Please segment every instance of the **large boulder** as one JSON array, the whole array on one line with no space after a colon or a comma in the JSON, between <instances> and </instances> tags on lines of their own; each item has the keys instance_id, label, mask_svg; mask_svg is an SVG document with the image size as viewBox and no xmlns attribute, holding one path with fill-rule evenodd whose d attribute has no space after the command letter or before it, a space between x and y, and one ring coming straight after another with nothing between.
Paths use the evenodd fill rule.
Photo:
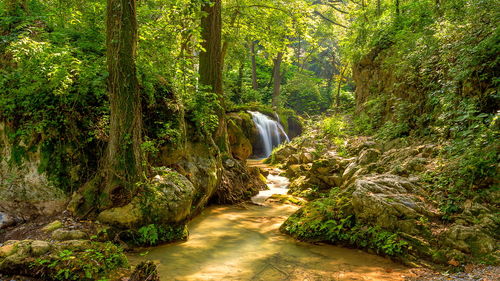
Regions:
<instances>
[{"instance_id":1,"label":"large boulder","mask_svg":"<svg viewBox=\"0 0 500 281\"><path fill-rule=\"evenodd\" d=\"M332 189L328 198L323 198L312 201L299 210L286 221L281 228L282 231L300 239L316 241L322 241L364 248L368 248L387 255L395 256L404 262L455 264L463 263L472 257L472 261L488 261L494 263L498 262L497 244L499 223L484 206L470 202L466 204L464 213L457 218L454 224L448 225L440 224L441 213L431 201L427 200L428 196L416 179L387 174L379 175L359 175L349 184L345 184L340 188ZM296 185L302 187L308 182L307 177L299 177Z\"/></svg>"},{"instance_id":2,"label":"large boulder","mask_svg":"<svg viewBox=\"0 0 500 281\"><path fill-rule=\"evenodd\" d=\"M100 213L97 219L101 222L112 226L124 229L132 229L151 224L155 224L164 225L180 223L186 220L191 213L193 202L195 195L195 189L192 183L184 176L176 172L169 170L164 170L161 174L154 177L149 184L145 185L140 193L127 205L106 210Z\"/></svg>"},{"instance_id":3,"label":"large boulder","mask_svg":"<svg viewBox=\"0 0 500 281\"><path fill-rule=\"evenodd\" d=\"M63 211L68 198L64 192L53 184L48 174L43 171L43 164L46 165L48 152L42 149L42 146L38 144L38 140L31 140L31 144L23 141L15 142L8 136L8 131L14 130L5 123L0 121L0 213L0 229L11 225L17 222L27 221L42 216L49 216L57 214ZM72 183L79 180L77 179L78 172L75 172L75 179L69 176L65 179ZM64 167L70 169L76 167Z\"/></svg>"},{"instance_id":4,"label":"large boulder","mask_svg":"<svg viewBox=\"0 0 500 281\"><path fill-rule=\"evenodd\" d=\"M15 224L15 220L9 215L5 213L0 212L0 229L2 229L11 226Z\"/></svg>"},{"instance_id":5,"label":"large boulder","mask_svg":"<svg viewBox=\"0 0 500 281\"><path fill-rule=\"evenodd\" d=\"M396 231L403 231L410 234L420 234L422 230L416 220L422 217L429 218L433 218L439 215L434 207L430 204L423 200L424 196L423 192L416 182L406 178L392 175L378 175L374 176L366 176L356 180L350 188L352 191L352 203L356 217L364 222L379 226L385 229Z\"/></svg>"},{"instance_id":6,"label":"large boulder","mask_svg":"<svg viewBox=\"0 0 500 281\"><path fill-rule=\"evenodd\" d=\"M362 151L358 159L358 164L362 165L366 165L374 162L377 161L377 160L380 155L381 154L379 150L372 148L368 149L366 149Z\"/></svg>"},{"instance_id":7,"label":"large boulder","mask_svg":"<svg viewBox=\"0 0 500 281\"><path fill-rule=\"evenodd\" d=\"M227 123L228 137L231 148L231 152L234 157L240 160L245 160L251 156L253 152L252 144L249 138L245 133L241 126L242 120L234 119L237 117L234 117L230 119L229 118Z\"/></svg>"}]
</instances>

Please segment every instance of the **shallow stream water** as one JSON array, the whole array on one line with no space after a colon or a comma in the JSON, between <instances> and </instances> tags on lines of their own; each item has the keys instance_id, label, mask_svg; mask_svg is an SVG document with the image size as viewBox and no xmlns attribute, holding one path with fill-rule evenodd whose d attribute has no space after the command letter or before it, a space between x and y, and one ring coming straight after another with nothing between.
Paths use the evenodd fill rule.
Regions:
<instances>
[{"instance_id":1,"label":"shallow stream water","mask_svg":"<svg viewBox=\"0 0 500 281\"><path fill-rule=\"evenodd\" d=\"M213 206L206 209L197 217L189 223L190 236L188 241L171 244L145 249L140 253L128 255L133 265L145 260L152 260L158 264L158 269L162 280L308 280L403 280L403 276L409 272L406 268L381 257L356 250L326 245L321 245L299 242L279 232L279 227L287 217L297 210L296 206L278 204L266 202L267 197L277 193L285 194L288 180L271 171L268 180L270 190L262 192L252 199L256 203L246 203L235 206Z\"/></svg>"}]
</instances>

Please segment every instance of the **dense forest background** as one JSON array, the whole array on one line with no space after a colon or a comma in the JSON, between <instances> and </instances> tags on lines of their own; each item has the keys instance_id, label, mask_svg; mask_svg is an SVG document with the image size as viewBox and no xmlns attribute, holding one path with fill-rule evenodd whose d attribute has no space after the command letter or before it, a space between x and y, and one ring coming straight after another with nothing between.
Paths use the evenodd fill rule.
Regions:
<instances>
[{"instance_id":1,"label":"dense forest background","mask_svg":"<svg viewBox=\"0 0 500 281\"><path fill-rule=\"evenodd\" d=\"M197 84L199 55L203 49L200 19L206 12L202 11L201 1L151 1L137 1L138 43L136 64L145 124L143 150L155 153L161 146L178 142L181 135L175 116L165 114L161 107L171 107L176 114L185 114L200 132L209 132L217 129L217 115L221 110L232 111L251 105L272 105L276 108L287 108L304 115L318 114L332 108L355 110L355 120L361 133L375 133L391 138L410 135L433 136L455 139L457 153L465 152L472 155L485 146L484 141L491 142L498 106L498 24L499 8L494 1L467 1L463 0L429 1L224 1L222 8L222 51L224 104ZM92 174L97 160L81 155L98 154L108 136L109 116L109 101L106 89L105 1L12 1L1 2L2 22L0 100L0 118L8 125L10 142L27 146L14 146L11 161L20 162L25 149L35 142L43 147L41 170L46 171L54 182L68 191L74 190ZM494 155L484 154L474 175L489 173L488 164L495 161ZM66 169L72 161L83 161L82 165L90 168L71 172Z\"/></svg>"}]
</instances>

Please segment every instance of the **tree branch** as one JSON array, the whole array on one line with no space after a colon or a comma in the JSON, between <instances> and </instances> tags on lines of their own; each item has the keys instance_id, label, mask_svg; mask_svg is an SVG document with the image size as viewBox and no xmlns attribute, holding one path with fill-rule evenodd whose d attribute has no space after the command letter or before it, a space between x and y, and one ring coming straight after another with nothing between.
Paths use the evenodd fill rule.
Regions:
<instances>
[{"instance_id":1,"label":"tree branch","mask_svg":"<svg viewBox=\"0 0 500 281\"><path fill-rule=\"evenodd\" d=\"M345 28L347 28L347 26L346 26L334 21L320 13L321 12L315 11L314 10L314 14L319 16L320 17L324 20L329 22L335 25Z\"/></svg>"}]
</instances>

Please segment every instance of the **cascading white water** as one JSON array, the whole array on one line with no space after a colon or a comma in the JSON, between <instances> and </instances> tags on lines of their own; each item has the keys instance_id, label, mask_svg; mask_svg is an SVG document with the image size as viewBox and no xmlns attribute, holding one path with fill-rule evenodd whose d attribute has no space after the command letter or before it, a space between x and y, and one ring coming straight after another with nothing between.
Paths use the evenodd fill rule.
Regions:
<instances>
[{"instance_id":1,"label":"cascading white water","mask_svg":"<svg viewBox=\"0 0 500 281\"><path fill-rule=\"evenodd\" d=\"M254 122L259 132L263 147L263 157L268 157L272 154L272 149L280 144L285 141L290 141L282 126L277 121L273 120L266 115L259 112L249 111L252 116Z\"/></svg>"}]
</instances>

